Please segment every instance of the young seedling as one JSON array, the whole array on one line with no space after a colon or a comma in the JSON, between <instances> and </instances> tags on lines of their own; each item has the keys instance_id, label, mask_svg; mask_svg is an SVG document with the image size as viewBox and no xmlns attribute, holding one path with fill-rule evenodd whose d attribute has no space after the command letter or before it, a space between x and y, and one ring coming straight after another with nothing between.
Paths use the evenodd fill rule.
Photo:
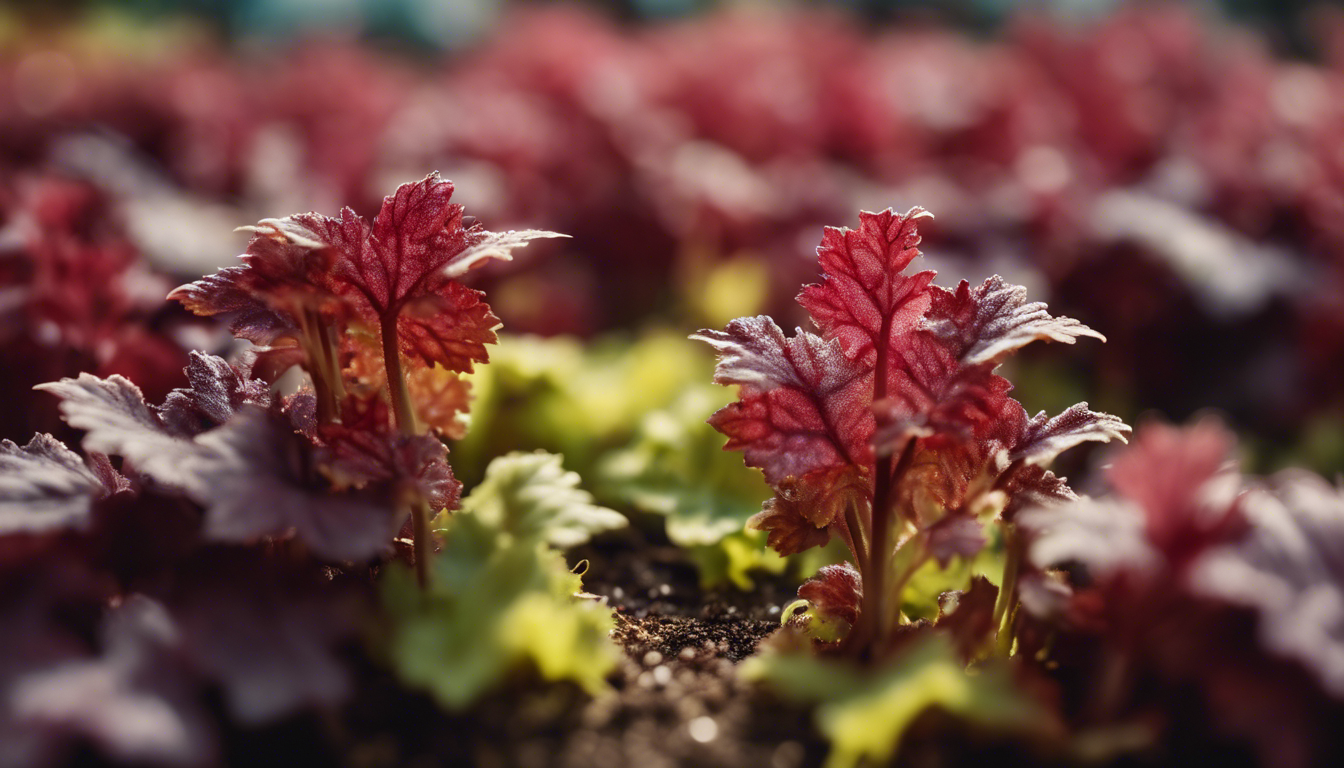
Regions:
<instances>
[{"instance_id":1,"label":"young seedling","mask_svg":"<svg viewBox=\"0 0 1344 768\"><path fill-rule=\"evenodd\" d=\"M1009 651L1017 569L1022 553L1012 525L1017 510L1030 503L1076 498L1065 482L1044 467L1061 452L1084 441L1122 439L1130 430L1118 418L1089 410L1084 402L1051 419L1042 413L1032 417L1008 394L1012 385L994 371L1004 357L1036 339L1073 343L1080 336L1103 337L1074 319L1051 317L1042 303L1026 303L1025 290L994 276L974 288L964 281L951 290L933 285L934 272L904 273L918 253L918 223L930 216L918 207L907 213L861 213L859 230L826 228L818 253L823 279L797 296L822 335L799 330L790 338L767 316L734 319L723 331L704 330L693 336L712 345L720 355L714 381L739 385L739 400L714 413L709 423L729 438L726 449L742 451L747 465L760 468L776 494L748 524L768 533L768 545L787 556L840 537L851 551L852 563L826 568L798 591L807 604L791 606L838 640L827 644L857 658L878 659L890 652L899 625L902 590L924 562L972 556L986 546L985 524L1004 526L1007 563L994 612L1001 650Z\"/></svg>"},{"instance_id":2,"label":"young seedling","mask_svg":"<svg viewBox=\"0 0 1344 768\"><path fill-rule=\"evenodd\" d=\"M400 186L384 203L371 224L346 207L337 219L313 213L264 220L255 226L242 263L175 290L170 296L197 314L222 317L235 335L260 346L254 368L269 380L295 364L309 373L315 397L314 431L342 463L332 474L338 482L356 483L370 472L392 476L406 474L413 464L406 462L429 429L452 436L454 416L467 410L468 389L458 376L489 360L485 344L495 343L499 321L480 293L457 281L465 272L491 259L509 260L513 250L535 239L562 236L541 230L490 232L464 219L462 206L450 202L454 185L433 173L421 181ZM441 504L423 494L409 494L402 501L411 513L415 561L420 583L427 582L430 563L429 519Z\"/></svg>"}]
</instances>

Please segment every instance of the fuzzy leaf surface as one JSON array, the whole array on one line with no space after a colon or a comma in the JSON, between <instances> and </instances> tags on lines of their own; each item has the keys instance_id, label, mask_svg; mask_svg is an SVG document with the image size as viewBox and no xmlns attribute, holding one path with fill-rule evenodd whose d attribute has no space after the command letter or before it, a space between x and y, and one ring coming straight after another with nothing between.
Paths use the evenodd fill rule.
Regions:
<instances>
[{"instance_id":1,"label":"fuzzy leaf surface","mask_svg":"<svg viewBox=\"0 0 1344 768\"><path fill-rule=\"evenodd\" d=\"M748 465L761 468L770 484L776 486L789 476L800 476L815 470L847 464L865 466L871 462L870 440L874 422L869 406L872 394L871 373L842 354L839 344L802 331L788 339L767 315L731 321L724 332L704 330L692 337L712 345L720 355L713 381L723 385L740 385L740 401L727 405L712 416L709 423L729 438L725 450L741 450Z\"/></svg>"},{"instance_id":2,"label":"fuzzy leaf surface","mask_svg":"<svg viewBox=\"0 0 1344 768\"><path fill-rule=\"evenodd\" d=\"M956 351L957 356L967 365L995 362L1005 355L1037 340L1049 340L1072 344L1080 337L1089 336L1105 341L1104 336L1071 318L1050 316L1043 302L1027 302L1025 287L1006 283L999 275L994 275L972 290L967 281L962 281L954 291L934 287L927 328Z\"/></svg>"},{"instance_id":3,"label":"fuzzy leaf surface","mask_svg":"<svg viewBox=\"0 0 1344 768\"><path fill-rule=\"evenodd\" d=\"M49 434L37 434L22 448L9 440L0 441L0 533L35 533L64 528L82 528L88 525L92 504L115 490L106 486L100 477L91 470L80 456Z\"/></svg>"},{"instance_id":4,"label":"fuzzy leaf surface","mask_svg":"<svg viewBox=\"0 0 1344 768\"><path fill-rule=\"evenodd\" d=\"M916 222L931 215L916 207L903 216L888 210L878 213L860 212L860 226L857 230L826 228L817 251L823 276L821 283L805 287L797 298L826 338L837 340L845 355L852 360L864 360L873 366L879 346L891 344L893 339L914 330L930 304L929 287L935 273L927 271L908 276L901 273L919 253L917 247L920 241Z\"/></svg>"}]
</instances>

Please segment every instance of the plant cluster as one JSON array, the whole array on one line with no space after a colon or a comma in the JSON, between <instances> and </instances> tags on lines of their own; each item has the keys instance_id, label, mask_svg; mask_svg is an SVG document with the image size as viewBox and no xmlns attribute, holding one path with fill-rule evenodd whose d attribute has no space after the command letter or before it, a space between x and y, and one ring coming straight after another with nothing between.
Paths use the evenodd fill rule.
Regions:
<instances>
[{"instance_id":1,"label":"plant cluster","mask_svg":"<svg viewBox=\"0 0 1344 768\"><path fill-rule=\"evenodd\" d=\"M498 322L481 294L457 279L485 259L500 259L546 232L491 232L464 220L450 183L433 175L398 188L371 223L346 210L338 219L308 213L258 224L238 265L183 286L170 295L197 313L216 316L251 346L234 362L198 351L189 355L187 383L153 405L127 377L84 373L37 387L58 398L65 421L82 432L83 456L43 432L23 445L0 441L0 569L5 661L0 671L3 765L61 763L81 744L128 763L199 765L217 760L222 726L254 728L343 704L357 683L351 655L381 611L384 627L367 646L414 687L430 689L449 706L463 707L520 668L598 689L612 661L607 612L575 602L582 589L557 550L624 523L625 517L596 505L554 455L501 456L466 499L447 461L445 438L462 436L469 389L459 375L486 361ZM431 577L437 534L452 528L441 572ZM276 380L297 365L304 385L287 392ZM393 556L414 563L414 576L387 565ZM458 516L431 529L431 517L459 508ZM380 607L370 578L385 570ZM209 703L212 690L222 694L221 712Z\"/></svg>"}]
</instances>

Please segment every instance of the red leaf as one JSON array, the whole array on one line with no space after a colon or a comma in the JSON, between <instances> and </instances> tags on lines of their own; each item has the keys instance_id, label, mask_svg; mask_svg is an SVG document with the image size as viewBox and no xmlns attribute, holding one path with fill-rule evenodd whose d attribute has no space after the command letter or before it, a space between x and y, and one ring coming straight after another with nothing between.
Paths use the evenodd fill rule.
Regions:
<instances>
[{"instance_id":1,"label":"red leaf","mask_svg":"<svg viewBox=\"0 0 1344 768\"><path fill-rule=\"evenodd\" d=\"M1025 287L1005 283L1000 276L994 275L972 291L966 281L962 281L954 292L936 287L932 288L932 306L929 313L928 329L947 343L955 355L968 365L993 362L1035 340L1051 340L1072 344L1079 336L1090 336L1105 341L1102 335L1071 318L1053 317L1046 312L1046 304L1039 302L1027 303Z\"/></svg>"},{"instance_id":2,"label":"red leaf","mask_svg":"<svg viewBox=\"0 0 1344 768\"><path fill-rule=\"evenodd\" d=\"M878 213L861 212L859 230L826 228L817 251L823 275L823 282L805 287L798 297L799 303L810 312L814 322L828 339L837 339L847 358L873 363L879 346L916 328L930 303L928 289L935 273L927 271L910 276L900 274L919 253L917 247L920 241L916 221L931 215L915 207L903 216L888 210Z\"/></svg>"},{"instance_id":3,"label":"red leaf","mask_svg":"<svg viewBox=\"0 0 1344 768\"><path fill-rule=\"evenodd\" d=\"M710 424L729 437L727 450L743 450L747 465L763 468L767 481L777 487L785 478L840 465L866 466L872 462L869 441L874 424L870 408L872 387L871 375L842 355L837 344L800 331L790 340L768 316L732 320L724 332L704 330L692 337L710 343L720 354L714 382L741 385L740 401L726 406L711 417Z\"/></svg>"},{"instance_id":4,"label":"red leaf","mask_svg":"<svg viewBox=\"0 0 1344 768\"><path fill-rule=\"evenodd\" d=\"M852 626L857 620L862 600L862 580L860 574L853 566L847 563L822 567L816 576L803 583L798 590L798 597L809 601L820 613L843 619Z\"/></svg>"}]
</instances>

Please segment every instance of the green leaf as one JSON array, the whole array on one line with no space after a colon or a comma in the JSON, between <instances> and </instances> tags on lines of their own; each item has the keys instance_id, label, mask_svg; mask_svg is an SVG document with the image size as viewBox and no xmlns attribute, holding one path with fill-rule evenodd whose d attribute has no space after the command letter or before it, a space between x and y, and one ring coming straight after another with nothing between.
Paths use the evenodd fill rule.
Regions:
<instances>
[{"instance_id":1,"label":"green leaf","mask_svg":"<svg viewBox=\"0 0 1344 768\"><path fill-rule=\"evenodd\" d=\"M935 706L983 728L1036 733L1052 727L1053 717L1043 705L1015 688L1006 667L986 667L967 671L943 638L931 636L916 643L901 656L878 669L860 668L839 659L819 657L807 652L768 651L743 663L742 674L746 679L765 682L785 696L796 701L816 705L815 718L819 730L830 740L832 748L827 760L826 768L849 768L863 764L884 764L895 756L903 734L919 715Z\"/></svg>"},{"instance_id":2,"label":"green leaf","mask_svg":"<svg viewBox=\"0 0 1344 768\"><path fill-rule=\"evenodd\" d=\"M626 526L628 522L621 513L594 504L592 495L578 487L580 482L578 474L564 470L561 456L538 451L533 453L516 452L494 459L488 467L484 479L461 503L461 511L473 515L484 525L522 541L542 541L558 548L567 548L586 542L593 534Z\"/></svg>"},{"instance_id":3,"label":"green leaf","mask_svg":"<svg viewBox=\"0 0 1344 768\"><path fill-rule=\"evenodd\" d=\"M705 415L728 402L731 393L704 383L687 389L670 407L649 413L642 419L635 439L627 448L610 454L598 467L603 489L641 510L667 516L667 532L672 541L680 546L714 545L727 536L744 531L746 521L759 510L767 494L758 471L744 467L735 456L722 450L722 438L705 421Z\"/></svg>"},{"instance_id":4,"label":"green leaf","mask_svg":"<svg viewBox=\"0 0 1344 768\"><path fill-rule=\"evenodd\" d=\"M594 695L605 688L605 678L619 655L609 636L613 623L609 610L598 602L575 597L581 588L579 577L567 569L561 555L540 542L527 543L502 537L476 515L468 513L455 518L448 544L436 564L434 585L422 593L408 568L391 568L382 583L383 606L390 618L386 654L396 672L407 684L427 690L447 709L461 710L521 670L531 670L547 681L570 680Z\"/></svg>"}]
</instances>

